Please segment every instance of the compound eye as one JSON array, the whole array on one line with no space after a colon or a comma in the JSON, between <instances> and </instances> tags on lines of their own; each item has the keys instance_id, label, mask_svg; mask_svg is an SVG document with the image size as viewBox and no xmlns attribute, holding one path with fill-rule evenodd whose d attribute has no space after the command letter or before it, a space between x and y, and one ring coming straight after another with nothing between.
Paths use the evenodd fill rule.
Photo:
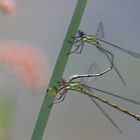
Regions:
<instances>
[{"instance_id":1,"label":"compound eye","mask_svg":"<svg viewBox=\"0 0 140 140\"><path fill-rule=\"evenodd\" d=\"M84 35L86 34L83 32L81 32L82 37Z\"/></svg>"},{"instance_id":2,"label":"compound eye","mask_svg":"<svg viewBox=\"0 0 140 140\"><path fill-rule=\"evenodd\" d=\"M63 86L66 82L67 83L65 79L62 78L60 82L59 80L59 84L58 82L59 86Z\"/></svg>"},{"instance_id":3,"label":"compound eye","mask_svg":"<svg viewBox=\"0 0 140 140\"><path fill-rule=\"evenodd\" d=\"M57 81L59 87L60 86L61 86L63 81L62 79L61 81Z\"/></svg>"},{"instance_id":4,"label":"compound eye","mask_svg":"<svg viewBox=\"0 0 140 140\"><path fill-rule=\"evenodd\" d=\"M79 30L78 31L78 35L80 36L84 36L85 34L83 31Z\"/></svg>"}]
</instances>

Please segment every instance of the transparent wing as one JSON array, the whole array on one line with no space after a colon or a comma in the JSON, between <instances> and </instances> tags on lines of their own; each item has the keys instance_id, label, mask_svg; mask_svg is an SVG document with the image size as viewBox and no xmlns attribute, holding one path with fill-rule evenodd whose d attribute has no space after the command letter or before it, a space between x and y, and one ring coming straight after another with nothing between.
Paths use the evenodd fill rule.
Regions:
<instances>
[{"instance_id":1,"label":"transparent wing","mask_svg":"<svg viewBox=\"0 0 140 140\"><path fill-rule=\"evenodd\" d=\"M104 37L104 30L102 22L100 22L98 26L97 31L95 35L97 38L103 39Z\"/></svg>"},{"instance_id":2,"label":"transparent wing","mask_svg":"<svg viewBox=\"0 0 140 140\"><path fill-rule=\"evenodd\" d=\"M123 132L121 130L113 120L110 115L106 112L100 104L98 104L98 103L93 97L89 97L92 101L92 102L96 104L96 105L99 109L105 116L112 124L121 134ZM86 85L84 85L84 89L85 88L90 91L92 92L92 90L90 89L91 88Z\"/></svg>"},{"instance_id":3,"label":"transparent wing","mask_svg":"<svg viewBox=\"0 0 140 140\"><path fill-rule=\"evenodd\" d=\"M132 56L138 59L140 59L140 54L127 49L121 47L117 45L111 43L107 41L100 39L100 37L98 38L97 36L97 40L101 41L109 45L110 45L115 48L119 50Z\"/></svg>"},{"instance_id":4,"label":"transparent wing","mask_svg":"<svg viewBox=\"0 0 140 140\"><path fill-rule=\"evenodd\" d=\"M140 105L140 103L134 100L129 99L115 94L113 93L102 90L96 88L90 87L85 84L86 85L81 85L90 92L92 93L93 92L92 89L98 91L102 92L100 93L105 93L111 95L120 99L122 99L135 104ZM89 93L89 98L95 103L100 110L108 119L121 134L122 132L120 129L112 119L108 113L98 104L94 96L92 98L90 94ZM109 105L116 108L117 109L135 118L138 120L139 120L139 116L131 112L130 112L127 110L114 104L114 103L109 102L105 99L104 103L110 103L107 105ZM103 97L102 99L104 100Z\"/></svg>"},{"instance_id":5,"label":"transparent wing","mask_svg":"<svg viewBox=\"0 0 140 140\"><path fill-rule=\"evenodd\" d=\"M107 113L107 111L103 109L103 107L99 104L98 103L94 98L90 97L90 98L96 105L99 109L105 116L112 124L122 135L123 132L121 130L113 120L111 116Z\"/></svg>"},{"instance_id":6,"label":"transparent wing","mask_svg":"<svg viewBox=\"0 0 140 140\"><path fill-rule=\"evenodd\" d=\"M122 132L115 122L113 120L109 114L103 109L101 105L99 105L97 101L92 97L88 97L93 101L91 102L94 102L99 109L105 116L112 124L121 134ZM85 83L89 82L93 82L97 77L91 77L87 78L82 78L80 83L81 83L83 87L92 92L92 88L91 88ZM92 73L99 73L100 69L99 71L99 65L96 63L92 63L92 64L87 71L87 74Z\"/></svg>"},{"instance_id":7,"label":"transparent wing","mask_svg":"<svg viewBox=\"0 0 140 140\"><path fill-rule=\"evenodd\" d=\"M140 102L127 98L113 93L111 92L110 92L100 89L86 85L86 90L88 87L88 91L90 89L91 92L91 89L97 91L101 93L104 93L112 96L126 101L129 102L134 103L132 104L140 105Z\"/></svg>"},{"instance_id":8,"label":"transparent wing","mask_svg":"<svg viewBox=\"0 0 140 140\"><path fill-rule=\"evenodd\" d=\"M125 82L122 76L119 71L119 70L115 64L113 62L113 67L115 70L117 74L125 86L126 86ZM112 61L109 56L105 51L104 53L109 61L110 61L111 64L112 62Z\"/></svg>"},{"instance_id":9,"label":"transparent wing","mask_svg":"<svg viewBox=\"0 0 140 140\"><path fill-rule=\"evenodd\" d=\"M134 104L140 105L140 102L138 102L134 100L132 100L128 98L121 96L118 95L111 92L105 91L97 88L91 87L86 84L86 80L88 79L82 78L81 82L83 87L87 89L87 90L92 92L92 90L93 90L97 91L101 93L105 93L114 97L116 97L123 100L130 102ZM113 120L111 117L102 107L96 100L97 99L93 99L95 98L89 96L89 97L96 105L99 109L108 119L117 130L121 133L122 133L122 132L115 122ZM88 70L87 73L88 73L93 69L95 68L93 67L97 68L94 66L97 66L96 62L95 64L94 62Z\"/></svg>"},{"instance_id":10,"label":"transparent wing","mask_svg":"<svg viewBox=\"0 0 140 140\"><path fill-rule=\"evenodd\" d=\"M87 71L86 75L87 74L96 74L100 73L100 69L98 64L93 62L92 64ZM96 77L88 77L83 79L87 82L93 83L91 82L93 82L97 79L97 75Z\"/></svg>"}]
</instances>

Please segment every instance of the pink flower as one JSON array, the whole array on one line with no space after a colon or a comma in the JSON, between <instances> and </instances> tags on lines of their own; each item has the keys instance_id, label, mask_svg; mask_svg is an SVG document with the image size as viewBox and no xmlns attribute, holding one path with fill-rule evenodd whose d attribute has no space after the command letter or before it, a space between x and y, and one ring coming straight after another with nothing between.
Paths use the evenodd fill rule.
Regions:
<instances>
[{"instance_id":1,"label":"pink flower","mask_svg":"<svg viewBox=\"0 0 140 140\"><path fill-rule=\"evenodd\" d=\"M5 13L9 15L13 15L11 16L15 15L16 11L16 5L14 0L0 0L0 9Z\"/></svg>"},{"instance_id":2,"label":"pink flower","mask_svg":"<svg viewBox=\"0 0 140 140\"><path fill-rule=\"evenodd\" d=\"M42 88L46 87L48 83L48 79L50 70L50 68L48 64L48 60L45 53L39 48L28 44L18 42L14 42L13 41L9 42L0 42L0 64L2 64L8 66L12 72L14 74L21 79L22 79L27 86L34 88Z\"/></svg>"}]
</instances>

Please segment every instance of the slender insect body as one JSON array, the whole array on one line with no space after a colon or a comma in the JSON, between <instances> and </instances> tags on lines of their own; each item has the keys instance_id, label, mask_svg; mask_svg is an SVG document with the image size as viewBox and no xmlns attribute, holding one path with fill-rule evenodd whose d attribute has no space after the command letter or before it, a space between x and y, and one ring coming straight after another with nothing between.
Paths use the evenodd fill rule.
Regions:
<instances>
[{"instance_id":1,"label":"slender insect body","mask_svg":"<svg viewBox=\"0 0 140 140\"><path fill-rule=\"evenodd\" d=\"M95 94L94 93L87 90L83 87L82 86L78 86L80 87L80 91L84 94L90 97L92 97L110 106L122 112L131 116L137 120L140 121L140 115L136 115L136 114L125 109L121 107L120 107L116 104L107 100L107 99L101 97Z\"/></svg>"},{"instance_id":2,"label":"slender insect body","mask_svg":"<svg viewBox=\"0 0 140 140\"><path fill-rule=\"evenodd\" d=\"M103 41L104 35L104 31L103 24L100 22L98 27L96 35L90 35L86 34L80 30L78 32L78 36L74 37L73 40L74 38L73 44L75 48L71 53L75 53L80 54L82 51L85 43L91 44L92 46L97 48L101 53L104 53L111 64L111 68L115 68L114 69L119 77L123 83L125 85L126 85L124 80L119 71L119 70L114 63L114 57L113 53L112 53L106 49L101 46L100 41L104 43L108 44L108 45L120 50L121 51L130 55L136 58L140 59L140 54L129 50L124 48L122 48L119 46L104 40ZM111 59L110 57L111 55Z\"/></svg>"},{"instance_id":3,"label":"slender insect body","mask_svg":"<svg viewBox=\"0 0 140 140\"><path fill-rule=\"evenodd\" d=\"M74 79L71 79L71 82L68 80L64 80L63 78L60 82L60 85L57 90L57 91L55 92L60 94L60 97L56 100L59 101L55 103L57 103L62 102L64 99L66 95L68 90L71 90L79 92L84 94L92 98L94 98L114 108L134 118L139 121L140 121L140 115L138 115L123 108L112 102L111 102L108 100L102 97L97 95L91 91L87 90L84 85L83 83L83 85L79 82L73 82L72 80ZM46 90L49 92L50 92L54 91L52 87L51 89L50 87ZM125 99L128 101L133 103L135 102L133 102L129 99ZM77 77L77 79L80 78L82 78L82 76L78 76L80 77ZM108 94L112 95L114 94L110 94L108 91ZM121 97L119 98L123 99L125 98ZM103 91L104 93L106 92L104 91ZM59 100L62 99L61 101Z\"/></svg>"},{"instance_id":4,"label":"slender insect body","mask_svg":"<svg viewBox=\"0 0 140 140\"><path fill-rule=\"evenodd\" d=\"M135 104L140 105L138 102L124 97L116 95L113 93L102 90L96 88L92 88L87 85L83 83L79 82L79 78L80 79L82 80L82 78L87 77L87 78L91 76L94 77L94 76L96 77L97 75L100 76L107 72L108 71L105 71L100 74L94 74L74 75L69 78L69 80L62 79L59 83L59 84L58 88L50 88L50 86L47 90L48 93L57 92L55 93L61 95L55 100L54 104L58 103L63 102L66 96L68 91L70 90L82 93L83 94L88 96L97 106L101 111L109 120L120 133L122 133L122 132L117 125L107 113L102 108L95 100L95 99L104 103L126 114L134 118L139 121L140 121L140 115L134 114L136 113L131 112L124 108L98 95L94 93L93 92L91 89L112 95L112 96L117 97L119 98ZM77 79L78 81L74 81L72 80L76 80Z\"/></svg>"},{"instance_id":5,"label":"slender insect body","mask_svg":"<svg viewBox=\"0 0 140 140\"><path fill-rule=\"evenodd\" d=\"M103 26L102 23L100 23L96 35L87 35L83 32L79 30L78 32L78 36L74 37L71 38L75 39L73 41L69 41L71 44L72 42L75 47L75 49L71 52L69 53L75 53L79 54L81 53L85 43L91 44L92 46L97 48L100 51L104 53L111 64L111 66L107 69L103 71L100 73L93 74L93 72L84 74L82 75L74 75L70 77L69 78L68 80L62 79L59 83L58 88L54 90L54 88L48 88L47 92L54 92L54 91L60 95L55 101L56 101L54 104L64 101L68 91L70 90L82 93L83 94L88 96L96 105L99 109L108 119L121 134L122 132L106 111L104 111L102 107L98 104L98 101L100 101L132 117L139 121L140 121L140 115L134 114L136 113L131 112L124 108L100 96L99 96L92 91L93 90L100 92L105 93L118 98L135 104L140 105L140 103L134 100L128 99L130 98L123 97L119 95L99 89L92 87L88 86L86 83L82 83L83 78L99 77L100 76L106 73L114 68L120 78L124 84L125 86L125 83L117 68L114 63L114 55L109 51L105 49L101 46L100 41L107 44L119 49L120 50L127 53L128 54L137 58L140 58L140 54L138 54L129 50L127 50L118 46L103 40L102 39L104 36Z\"/></svg>"},{"instance_id":6,"label":"slender insect body","mask_svg":"<svg viewBox=\"0 0 140 140\"><path fill-rule=\"evenodd\" d=\"M79 89L80 89L80 84L77 82L71 82L67 84L68 89L74 90Z\"/></svg>"},{"instance_id":7,"label":"slender insect body","mask_svg":"<svg viewBox=\"0 0 140 140\"><path fill-rule=\"evenodd\" d=\"M85 42L90 44L94 46L98 49L102 48L101 47L100 43L98 41L95 36L91 35L84 35L83 40Z\"/></svg>"}]
</instances>

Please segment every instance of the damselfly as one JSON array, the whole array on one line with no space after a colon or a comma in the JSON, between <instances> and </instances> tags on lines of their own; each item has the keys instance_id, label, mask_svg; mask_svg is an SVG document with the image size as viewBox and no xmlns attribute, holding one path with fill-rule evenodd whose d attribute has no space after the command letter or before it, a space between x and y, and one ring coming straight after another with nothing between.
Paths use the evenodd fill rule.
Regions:
<instances>
[{"instance_id":1,"label":"damselfly","mask_svg":"<svg viewBox=\"0 0 140 140\"><path fill-rule=\"evenodd\" d=\"M78 36L74 37L71 37L75 40L71 41L75 47L75 49L70 53L81 53L83 49L84 44L87 43L91 44L92 45L105 54L108 60L110 61L114 68L116 72L124 84L125 85L126 85L125 82L122 77L118 69L114 63L114 55L109 51L105 49L101 46L100 41L109 45L120 50L121 51L122 51L132 56L140 59L140 54L137 53L124 48L121 48L121 47L107 41L103 40L104 36L104 30L102 22L100 22L98 27L97 32L95 35L90 35L86 34L80 30L78 32ZM111 55L111 58L108 56Z\"/></svg>"},{"instance_id":2,"label":"damselfly","mask_svg":"<svg viewBox=\"0 0 140 140\"><path fill-rule=\"evenodd\" d=\"M112 102L100 96L99 96L92 91L93 90L105 93L110 95L127 101L135 104L140 105L140 103L134 100L129 99L125 97L120 96L113 93L109 92L96 88L88 86L86 83L82 83L81 80L83 80L83 78L92 77L98 77L103 75L105 73L100 73L98 74L90 74L78 75L74 75L69 78L69 80L64 80L63 78L60 82L59 80L59 86L57 90L57 88L53 88L49 87L47 90L48 93L55 92L60 95L60 97L56 99L55 105L57 103L58 103L62 102L65 98L69 90L76 91L80 93L82 93L88 96L97 106L102 112L111 122L118 130L118 131L122 133L122 132L116 124L112 119L107 113L106 111L102 109L102 108L98 103L96 100L100 101L122 112L134 118L139 121L140 121L140 115L136 115L136 114L127 110ZM76 80L78 81L75 81Z\"/></svg>"}]
</instances>

